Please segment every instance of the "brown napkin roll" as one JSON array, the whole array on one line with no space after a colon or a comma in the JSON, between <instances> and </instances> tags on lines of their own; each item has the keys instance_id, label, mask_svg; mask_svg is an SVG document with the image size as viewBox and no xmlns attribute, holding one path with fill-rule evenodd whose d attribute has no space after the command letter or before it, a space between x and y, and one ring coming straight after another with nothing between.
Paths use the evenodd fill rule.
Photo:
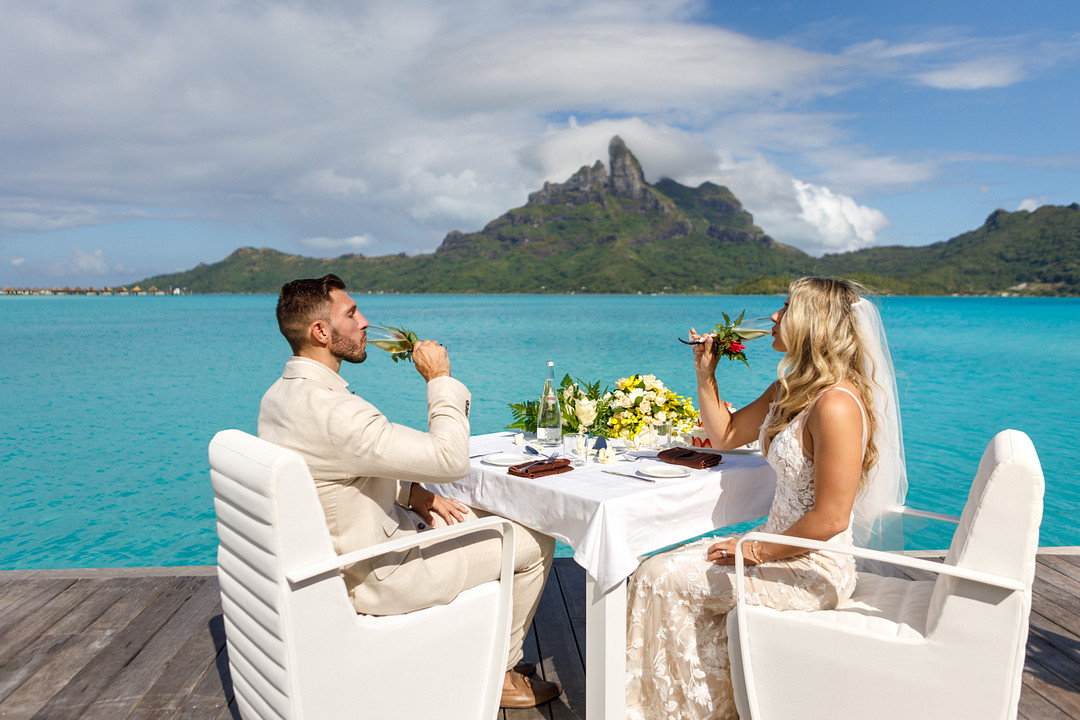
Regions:
<instances>
[{"instance_id":1,"label":"brown napkin roll","mask_svg":"<svg viewBox=\"0 0 1080 720\"><path fill-rule=\"evenodd\" d=\"M713 467L721 462L722 456L717 453L708 453L687 448L671 448L658 453L657 458L664 462L696 469L704 469Z\"/></svg>"},{"instance_id":2,"label":"brown napkin roll","mask_svg":"<svg viewBox=\"0 0 1080 720\"><path fill-rule=\"evenodd\" d=\"M572 471L571 460L563 458L549 461L543 461L532 463L526 463L509 467L508 470L509 474L521 477L525 477L531 479Z\"/></svg>"}]
</instances>

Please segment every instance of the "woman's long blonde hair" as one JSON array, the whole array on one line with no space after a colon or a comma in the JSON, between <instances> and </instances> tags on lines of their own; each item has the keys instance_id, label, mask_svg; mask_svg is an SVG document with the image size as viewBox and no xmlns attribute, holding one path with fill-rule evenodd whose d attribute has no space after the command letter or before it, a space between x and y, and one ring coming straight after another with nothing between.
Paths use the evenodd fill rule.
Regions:
<instances>
[{"instance_id":1,"label":"woman's long blonde hair","mask_svg":"<svg viewBox=\"0 0 1080 720\"><path fill-rule=\"evenodd\" d=\"M878 451L874 441L875 420L873 412L873 382L866 366L867 355L857 325L853 305L868 291L854 281L820 277L803 277L792 282L789 289L788 306L782 321L780 336L787 350L778 367L778 391L773 402L774 408L764 436L769 442L822 392L845 380L851 381L856 388L866 410L868 442L863 456L861 488L865 484L868 470L876 464Z\"/></svg>"}]
</instances>

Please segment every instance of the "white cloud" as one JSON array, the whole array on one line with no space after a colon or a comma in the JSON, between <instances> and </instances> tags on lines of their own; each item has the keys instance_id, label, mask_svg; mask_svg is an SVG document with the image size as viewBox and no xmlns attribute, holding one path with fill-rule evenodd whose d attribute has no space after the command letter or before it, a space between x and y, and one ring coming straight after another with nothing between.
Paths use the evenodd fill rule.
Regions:
<instances>
[{"instance_id":1,"label":"white cloud","mask_svg":"<svg viewBox=\"0 0 1080 720\"><path fill-rule=\"evenodd\" d=\"M914 77L921 83L935 88L957 90L972 90L986 88L1004 88L1021 81L1027 76L1019 59L992 57L969 60L949 67L918 73Z\"/></svg>"},{"instance_id":2,"label":"white cloud","mask_svg":"<svg viewBox=\"0 0 1080 720\"><path fill-rule=\"evenodd\" d=\"M99 275L107 273L111 270L102 250L98 249L91 253L86 252L76 246L70 246L70 250L74 253L75 257L73 263L74 269L77 274L84 275Z\"/></svg>"},{"instance_id":3,"label":"white cloud","mask_svg":"<svg viewBox=\"0 0 1080 720\"><path fill-rule=\"evenodd\" d=\"M930 40L903 42L893 44L879 38L869 41L856 44L845 50L845 55L858 58L878 60L890 60L926 56L954 48L960 43L956 41Z\"/></svg>"},{"instance_id":4,"label":"white cloud","mask_svg":"<svg viewBox=\"0 0 1080 720\"><path fill-rule=\"evenodd\" d=\"M1046 202L1045 198L1038 199L1029 197L1021 201L1018 206L1017 210L1033 212Z\"/></svg>"},{"instance_id":5,"label":"white cloud","mask_svg":"<svg viewBox=\"0 0 1080 720\"><path fill-rule=\"evenodd\" d=\"M875 244L876 233L889 226L889 222L883 213L878 210L858 204L850 197L833 193L829 188L793 179L795 195L801 209L800 217L816 231L820 251L839 252L857 249Z\"/></svg>"},{"instance_id":6,"label":"white cloud","mask_svg":"<svg viewBox=\"0 0 1080 720\"><path fill-rule=\"evenodd\" d=\"M839 57L759 40L716 27L668 23L619 22L610 20L591 23L550 22L522 27L460 43L433 54L420 87L427 98L444 108L467 111L529 108L542 111L557 106L612 113L672 112L691 120L700 112L713 116L717 105L729 107L772 96L803 97L821 92L828 76L848 63Z\"/></svg>"},{"instance_id":7,"label":"white cloud","mask_svg":"<svg viewBox=\"0 0 1080 720\"><path fill-rule=\"evenodd\" d=\"M318 250L360 250L373 244L373 239L365 235L342 238L311 237L300 240L301 244L307 247Z\"/></svg>"},{"instance_id":8,"label":"white cloud","mask_svg":"<svg viewBox=\"0 0 1080 720\"><path fill-rule=\"evenodd\" d=\"M12 266L19 267L26 263L25 257L20 256L11 259L10 263Z\"/></svg>"}]
</instances>

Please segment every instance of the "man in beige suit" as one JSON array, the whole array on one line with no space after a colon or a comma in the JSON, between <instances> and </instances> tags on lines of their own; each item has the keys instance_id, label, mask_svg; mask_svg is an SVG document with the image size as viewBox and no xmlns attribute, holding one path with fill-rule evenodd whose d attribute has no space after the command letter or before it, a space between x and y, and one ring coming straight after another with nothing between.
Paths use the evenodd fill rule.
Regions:
<instances>
[{"instance_id":1,"label":"man in beige suit","mask_svg":"<svg viewBox=\"0 0 1080 720\"><path fill-rule=\"evenodd\" d=\"M474 519L478 514L459 502L433 494L419 483L448 483L468 474L469 409L470 393L462 383L452 378L446 349L434 341L419 341L412 352L416 370L427 383L428 432L391 423L378 409L347 389L347 382L337 373L343 360L360 364L366 357L366 321L336 275L294 281L282 287L277 306L278 323L293 352L281 376L262 398L258 423L258 436L304 456L313 477L336 551L341 554L435 527ZM454 540L349 566L343 573L355 609L366 614L399 614L452 601L461 591L499 577L502 541L493 537L479 541ZM522 661L522 641L535 611L552 561L554 539L519 526L516 535L510 651L502 698L503 707L530 707L557 697L561 690L556 684L524 677L536 668Z\"/></svg>"}]
</instances>

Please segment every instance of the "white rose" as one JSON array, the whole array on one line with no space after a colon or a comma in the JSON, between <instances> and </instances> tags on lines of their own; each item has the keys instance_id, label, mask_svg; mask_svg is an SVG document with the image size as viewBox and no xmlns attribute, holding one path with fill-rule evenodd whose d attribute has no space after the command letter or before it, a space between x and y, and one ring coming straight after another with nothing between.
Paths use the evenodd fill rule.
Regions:
<instances>
[{"instance_id":1,"label":"white rose","mask_svg":"<svg viewBox=\"0 0 1080 720\"><path fill-rule=\"evenodd\" d=\"M591 426L597 415L597 405L596 401L585 399L580 399L575 409L575 413L581 427L584 428Z\"/></svg>"},{"instance_id":2,"label":"white rose","mask_svg":"<svg viewBox=\"0 0 1080 720\"><path fill-rule=\"evenodd\" d=\"M655 420L659 423L665 423L667 420L667 415L665 411L661 410L661 411L657 412L655 416Z\"/></svg>"},{"instance_id":3,"label":"white rose","mask_svg":"<svg viewBox=\"0 0 1080 720\"><path fill-rule=\"evenodd\" d=\"M639 410L644 414L650 413L652 406L648 400L643 400L639 406Z\"/></svg>"},{"instance_id":4,"label":"white rose","mask_svg":"<svg viewBox=\"0 0 1080 720\"><path fill-rule=\"evenodd\" d=\"M629 396L623 396L618 399L618 405L624 408L628 408L632 407L634 403L633 399Z\"/></svg>"},{"instance_id":5,"label":"white rose","mask_svg":"<svg viewBox=\"0 0 1080 720\"><path fill-rule=\"evenodd\" d=\"M651 402L655 402L657 395L655 391L650 390L643 395L645 399Z\"/></svg>"}]
</instances>

